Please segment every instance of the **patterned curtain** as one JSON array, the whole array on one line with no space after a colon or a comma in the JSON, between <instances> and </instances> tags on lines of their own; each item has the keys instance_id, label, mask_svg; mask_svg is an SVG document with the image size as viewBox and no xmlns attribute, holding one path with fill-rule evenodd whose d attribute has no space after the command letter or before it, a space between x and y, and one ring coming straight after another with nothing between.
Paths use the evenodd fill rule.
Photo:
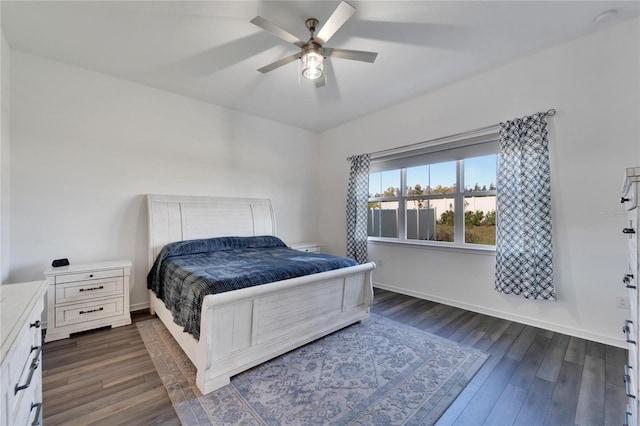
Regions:
<instances>
[{"instance_id":1,"label":"patterned curtain","mask_svg":"<svg viewBox=\"0 0 640 426\"><path fill-rule=\"evenodd\" d=\"M546 113L539 113L534 115L500 124L500 149L497 182L496 277L495 284L496 290L503 293L520 295L529 299L539 299L556 300L553 278L551 216L550 172L548 148Z\"/></svg>"},{"instance_id":2,"label":"patterned curtain","mask_svg":"<svg viewBox=\"0 0 640 426\"><path fill-rule=\"evenodd\" d=\"M370 158L369 154L355 155L351 159L351 165L347 191L347 206L346 210L347 228L347 256L352 258L359 263L364 263L368 262L367 244L367 221L369 172Z\"/></svg>"}]
</instances>

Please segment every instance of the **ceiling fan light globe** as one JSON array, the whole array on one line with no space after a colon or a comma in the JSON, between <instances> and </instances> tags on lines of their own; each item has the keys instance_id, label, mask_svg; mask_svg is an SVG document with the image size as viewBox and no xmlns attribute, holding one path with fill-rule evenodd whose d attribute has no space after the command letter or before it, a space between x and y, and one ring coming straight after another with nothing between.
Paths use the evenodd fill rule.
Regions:
<instances>
[{"instance_id":1,"label":"ceiling fan light globe","mask_svg":"<svg viewBox=\"0 0 640 426\"><path fill-rule=\"evenodd\" d=\"M301 59L301 72L302 76L308 79L313 80L320 78L324 75L324 57L320 54L316 52L309 52L302 55Z\"/></svg>"}]
</instances>

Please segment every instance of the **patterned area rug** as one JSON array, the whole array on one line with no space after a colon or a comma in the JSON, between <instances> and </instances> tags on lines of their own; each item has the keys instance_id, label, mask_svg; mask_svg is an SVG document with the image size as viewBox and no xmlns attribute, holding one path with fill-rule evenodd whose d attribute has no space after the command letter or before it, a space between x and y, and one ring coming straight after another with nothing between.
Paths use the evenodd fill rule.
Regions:
<instances>
[{"instance_id":1,"label":"patterned area rug","mask_svg":"<svg viewBox=\"0 0 640 426\"><path fill-rule=\"evenodd\" d=\"M487 354L379 316L372 313L370 321L348 327L233 377L230 385L203 396L195 385L195 368L160 321L155 319L137 323L141 335L183 425L317 425L324 424L347 425L427 425L435 423L488 358Z\"/></svg>"}]
</instances>

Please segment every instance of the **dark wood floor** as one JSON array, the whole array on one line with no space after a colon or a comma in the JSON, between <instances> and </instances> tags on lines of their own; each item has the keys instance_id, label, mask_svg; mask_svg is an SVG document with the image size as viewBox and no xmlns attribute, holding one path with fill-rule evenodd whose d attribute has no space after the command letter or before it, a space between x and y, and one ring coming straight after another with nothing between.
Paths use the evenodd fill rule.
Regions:
<instances>
[{"instance_id":1,"label":"dark wood floor","mask_svg":"<svg viewBox=\"0 0 640 426\"><path fill-rule=\"evenodd\" d=\"M128 326L78 333L71 338L44 344L43 352L43 422L46 426L65 424L86 425L91 424L114 425L180 425L167 393L137 330L133 324ZM152 318L145 312L133 315L133 321Z\"/></svg>"},{"instance_id":2,"label":"dark wood floor","mask_svg":"<svg viewBox=\"0 0 640 426\"><path fill-rule=\"evenodd\" d=\"M626 354L625 350L548 331L382 290L377 289L372 312L487 352L492 355L467 387L439 420L439 425L622 425L626 403L622 375ZM126 424L130 425L179 424L166 392L144 347L135 325L91 332L64 340L45 344L43 358L44 425L65 424ZM144 315L134 315L134 321L149 318Z\"/></svg>"}]
</instances>

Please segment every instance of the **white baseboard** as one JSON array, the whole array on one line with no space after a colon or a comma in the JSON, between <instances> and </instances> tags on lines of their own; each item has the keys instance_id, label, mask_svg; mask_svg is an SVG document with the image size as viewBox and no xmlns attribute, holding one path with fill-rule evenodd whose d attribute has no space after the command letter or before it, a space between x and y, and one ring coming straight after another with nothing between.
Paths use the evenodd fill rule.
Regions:
<instances>
[{"instance_id":1,"label":"white baseboard","mask_svg":"<svg viewBox=\"0 0 640 426\"><path fill-rule=\"evenodd\" d=\"M548 322L497 310L487 308L480 306L441 297L425 293L417 292L383 284L373 282L374 287L426 300L428 300L463 309L499 318L556 332L592 341L626 349L628 346L624 339L620 338L614 338L580 329L564 326L554 323Z\"/></svg>"}]
</instances>

